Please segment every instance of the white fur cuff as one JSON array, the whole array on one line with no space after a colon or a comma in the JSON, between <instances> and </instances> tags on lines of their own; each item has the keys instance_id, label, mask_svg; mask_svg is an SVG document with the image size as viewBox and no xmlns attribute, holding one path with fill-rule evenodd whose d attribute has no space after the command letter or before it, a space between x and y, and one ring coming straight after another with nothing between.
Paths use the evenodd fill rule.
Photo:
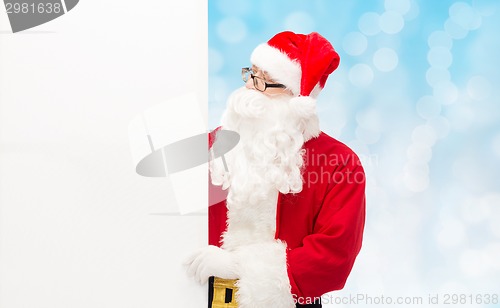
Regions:
<instances>
[{"instance_id":1,"label":"white fur cuff","mask_svg":"<svg viewBox=\"0 0 500 308\"><path fill-rule=\"evenodd\" d=\"M239 279L237 283L239 290L237 294L237 299L239 307L244 308L291 308L295 307L294 300L291 292L291 288L287 272L286 251L286 244L278 240L271 242L241 246L236 249L239 263Z\"/></svg>"}]
</instances>

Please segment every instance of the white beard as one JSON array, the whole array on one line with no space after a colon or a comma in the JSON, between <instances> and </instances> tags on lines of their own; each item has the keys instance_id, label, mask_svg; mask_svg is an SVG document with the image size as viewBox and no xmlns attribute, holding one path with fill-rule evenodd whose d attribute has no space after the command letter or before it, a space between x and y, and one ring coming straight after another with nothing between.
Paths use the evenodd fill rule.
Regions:
<instances>
[{"instance_id":1,"label":"white beard","mask_svg":"<svg viewBox=\"0 0 500 308\"><path fill-rule=\"evenodd\" d=\"M285 193L299 193L302 189L302 182L301 169L304 163L302 147L304 143L304 120L290 105L290 98L271 98L257 91L244 88L239 88L228 98L228 106L222 118L222 129L236 131L240 136L240 143L225 156L229 172L226 171L220 159L211 162L210 167L212 182L216 185L222 185L224 189L229 188L227 200L228 214L228 228L223 237L223 247L229 250L241 245L274 241L276 226L276 208L278 192Z\"/></svg>"}]
</instances>

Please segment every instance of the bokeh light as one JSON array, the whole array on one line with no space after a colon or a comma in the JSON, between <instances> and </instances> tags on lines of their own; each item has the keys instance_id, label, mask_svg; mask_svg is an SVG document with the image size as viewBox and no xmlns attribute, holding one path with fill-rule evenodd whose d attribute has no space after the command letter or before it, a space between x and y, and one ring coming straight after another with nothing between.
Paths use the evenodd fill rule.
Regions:
<instances>
[{"instance_id":1,"label":"bokeh light","mask_svg":"<svg viewBox=\"0 0 500 308\"><path fill-rule=\"evenodd\" d=\"M408 160L411 162L416 162L427 163L431 160L432 156L432 148L427 145L423 143L413 143L408 147L407 154Z\"/></svg>"},{"instance_id":2,"label":"bokeh light","mask_svg":"<svg viewBox=\"0 0 500 308\"><path fill-rule=\"evenodd\" d=\"M430 125L434 131L438 138L443 138L445 137L449 134L450 130L450 124L448 119L442 116L435 116L437 117L433 117L428 120L428 125Z\"/></svg>"},{"instance_id":3,"label":"bokeh light","mask_svg":"<svg viewBox=\"0 0 500 308\"><path fill-rule=\"evenodd\" d=\"M500 160L500 132L496 132L498 133L492 138L491 144L491 147L493 151L493 152Z\"/></svg>"},{"instance_id":4,"label":"bokeh light","mask_svg":"<svg viewBox=\"0 0 500 308\"><path fill-rule=\"evenodd\" d=\"M458 97L458 90L457 88L452 82L448 81L440 81L433 87L434 89L433 93L435 98L441 103L447 105L452 103L456 101Z\"/></svg>"},{"instance_id":5,"label":"bokeh light","mask_svg":"<svg viewBox=\"0 0 500 308\"><path fill-rule=\"evenodd\" d=\"M404 171L403 180L406 186L410 191L415 192L422 192L429 188L429 181L428 168L426 164L411 163L406 165L405 166Z\"/></svg>"},{"instance_id":6,"label":"bokeh light","mask_svg":"<svg viewBox=\"0 0 500 308\"><path fill-rule=\"evenodd\" d=\"M431 66L438 68L446 69L452 64L453 58L452 60L452 55L449 49L444 47L434 47L432 48L431 48L428 54L428 61Z\"/></svg>"},{"instance_id":7,"label":"bokeh light","mask_svg":"<svg viewBox=\"0 0 500 308\"><path fill-rule=\"evenodd\" d=\"M398 13L402 15L406 14L410 9L410 5L411 5L409 0L385 0L384 3L385 10L389 11L393 11Z\"/></svg>"},{"instance_id":8,"label":"bokeh light","mask_svg":"<svg viewBox=\"0 0 500 308\"><path fill-rule=\"evenodd\" d=\"M497 12L498 8L498 2L495 0L473 0L472 3L475 10L480 14L484 16L490 16Z\"/></svg>"},{"instance_id":9,"label":"bokeh light","mask_svg":"<svg viewBox=\"0 0 500 308\"><path fill-rule=\"evenodd\" d=\"M304 12L298 11L299 12L294 12L290 14L285 18L284 27L286 29L295 29L296 32L305 33L309 33L314 31L315 25L314 19L308 14Z\"/></svg>"},{"instance_id":10,"label":"bokeh light","mask_svg":"<svg viewBox=\"0 0 500 308\"><path fill-rule=\"evenodd\" d=\"M453 44L453 40L447 32L441 30L437 30L437 31L432 32L428 39L428 44L430 48L439 47L444 47L448 49L451 49Z\"/></svg>"},{"instance_id":11,"label":"bokeh light","mask_svg":"<svg viewBox=\"0 0 500 308\"><path fill-rule=\"evenodd\" d=\"M491 85L489 81L485 78L481 76L475 76L471 78L470 78L467 84L467 92L472 99L477 100L482 100L486 99L490 97L491 89Z\"/></svg>"},{"instance_id":12,"label":"bokeh light","mask_svg":"<svg viewBox=\"0 0 500 308\"><path fill-rule=\"evenodd\" d=\"M465 241L466 237L466 231L464 223L456 219L448 218L440 223L437 227L437 237L436 239L441 247L452 247L457 246L461 244Z\"/></svg>"},{"instance_id":13,"label":"bokeh light","mask_svg":"<svg viewBox=\"0 0 500 308\"><path fill-rule=\"evenodd\" d=\"M405 16L404 16L406 20L410 21L415 19L419 16L420 12L420 8L418 3L417 0L410 0L410 9L406 14Z\"/></svg>"},{"instance_id":14,"label":"bokeh light","mask_svg":"<svg viewBox=\"0 0 500 308\"><path fill-rule=\"evenodd\" d=\"M450 71L444 68L436 67L431 67L427 70L426 74L426 78L427 82L431 87L435 87L438 83L445 81L450 81L451 79Z\"/></svg>"},{"instance_id":15,"label":"bokeh light","mask_svg":"<svg viewBox=\"0 0 500 308\"><path fill-rule=\"evenodd\" d=\"M370 85L372 83L374 76L373 70L367 65L365 64L357 64L351 68L349 72L349 79L352 84L357 86L360 87L366 87Z\"/></svg>"},{"instance_id":16,"label":"bokeh light","mask_svg":"<svg viewBox=\"0 0 500 308\"><path fill-rule=\"evenodd\" d=\"M457 39L462 39L466 37L469 31L451 19L448 19L445 23L444 28L447 34L448 33L452 38Z\"/></svg>"},{"instance_id":17,"label":"bokeh light","mask_svg":"<svg viewBox=\"0 0 500 308\"><path fill-rule=\"evenodd\" d=\"M397 53L392 49L390 48L381 48L374 53L373 60L374 66L379 70L383 72L388 72L393 70L397 67L399 60Z\"/></svg>"},{"instance_id":18,"label":"bokeh light","mask_svg":"<svg viewBox=\"0 0 500 308\"><path fill-rule=\"evenodd\" d=\"M449 12L450 17L452 21L459 25L463 28L469 30L474 30L480 27L481 23L481 16L475 11L474 11L470 5L464 2L456 2L450 7Z\"/></svg>"},{"instance_id":19,"label":"bokeh light","mask_svg":"<svg viewBox=\"0 0 500 308\"><path fill-rule=\"evenodd\" d=\"M418 126L414 128L411 137L413 142L419 143L430 147L431 146L436 142L437 136L436 132L434 130L431 126L427 124L423 124Z\"/></svg>"},{"instance_id":20,"label":"bokeh light","mask_svg":"<svg viewBox=\"0 0 500 308\"><path fill-rule=\"evenodd\" d=\"M220 52L215 49L211 48L208 49L209 69L209 73L211 74L215 74L219 72L223 67L224 63L224 59Z\"/></svg>"},{"instance_id":21,"label":"bokeh light","mask_svg":"<svg viewBox=\"0 0 500 308\"><path fill-rule=\"evenodd\" d=\"M363 14L359 19L358 26L361 32L366 35L368 36L372 36L377 34L381 31L380 28L380 15L374 12L370 12Z\"/></svg>"},{"instance_id":22,"label":"bokeh light","mask_svg":"<svg viewBox=\"0 0 500 308\"><path fill-rule=\"evenodd\" d=\"M247 29L245 23L241 19L234 17L230 17L220 21L217 27L217 32L220 39L228 43L237 43L242 41L246 37L247 33Z\"/></svg>"},{"instance_id":23,"label":"bokeh light","mask_svg":"<svg viewBox=\"0 0 500 308\"><path fill-rule=\"evenodd\" d=\"M399 13L392 11L385 11L380 17L380 29L384 32L388 34L395 34L399 32L403 29L404 25L404 21L403 17Z\"/></svg>"},{"instance_id":24,"label":"bokeh light","mask_svg":"<svg viewBox=\"0 0 500 308\"><path fill-rule=\"evenodd\" d=\"M423 119L430 119L435 117L440 114L441 109L441 105L434 97L430 96L427 95L419 99L416 106L417 112Z\"/></svg>"},{"instance_id":25,"label":"bokeh light","mask_svg":"<svg viewBox=\"0 0 500 308\"><path fill-rule=\"evenodd\" d=\"M461 254L459 262L460 262L460 267L463 272L468 276L480 276L485 274L489 270L488 265L487 259L485 253L479 250L468 249Z\"/></svg>"},{"instance_id":26,"label":"bokeh light","mask_svg":"<svg viewBox=\"0 0 500 308\"><path fill-rule=\"evenodd\" d=\"M344 37L343 44L342 46L346 53L352 56L356 56L360 55L366 50L368 43L366 37L362 34L358 32L351 32Z\"/></svg>"}]
</instances>

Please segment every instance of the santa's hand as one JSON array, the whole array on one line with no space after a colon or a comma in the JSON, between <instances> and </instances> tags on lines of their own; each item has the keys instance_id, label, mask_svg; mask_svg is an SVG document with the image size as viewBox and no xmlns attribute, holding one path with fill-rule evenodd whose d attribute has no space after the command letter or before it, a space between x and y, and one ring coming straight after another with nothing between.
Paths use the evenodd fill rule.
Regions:
<instances>
[{"instance_id":1,"label":"santa's hand","mask_svg":"<svg viewBox=\"0 0 500 308\"><path fill-rule=\"evenodd\" d=\"M215 246L210 245L200 250L189 257L184 263L187 268L188 275L194 277L195 280L202 284L206 283L209 277L213 276L225 279L238 279L239 277L237 273L238 265L236 256L231 252Z\"/></svg>"}]
</instances>

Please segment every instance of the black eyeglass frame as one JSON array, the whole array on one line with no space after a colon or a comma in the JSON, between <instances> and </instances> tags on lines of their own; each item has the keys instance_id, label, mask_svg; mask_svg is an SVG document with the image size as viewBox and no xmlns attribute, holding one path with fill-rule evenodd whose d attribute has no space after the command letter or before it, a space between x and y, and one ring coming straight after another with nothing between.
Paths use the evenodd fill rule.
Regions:
<instances>
[{"instance_id":1,"label":"black eyeglass frame","mask_svg":"<svg viewBox=\"0 0 500 308\"><path fill-rule=\"evenodd\" d=\"M282 84L277 83L271 84L273 83L267 83L263 78L256 76L253 74L253 70L249 67L244 67L241 72L243 81L247 83L248 79L247 74L250 73L250 78L254 79L253 80L254 88L259 91L263 92L267 90L267 88L286 88L286 86ZM260 80L264 83L264 89L262 90L258 88L256 78Z\"/></svg>"}]
</instances>

